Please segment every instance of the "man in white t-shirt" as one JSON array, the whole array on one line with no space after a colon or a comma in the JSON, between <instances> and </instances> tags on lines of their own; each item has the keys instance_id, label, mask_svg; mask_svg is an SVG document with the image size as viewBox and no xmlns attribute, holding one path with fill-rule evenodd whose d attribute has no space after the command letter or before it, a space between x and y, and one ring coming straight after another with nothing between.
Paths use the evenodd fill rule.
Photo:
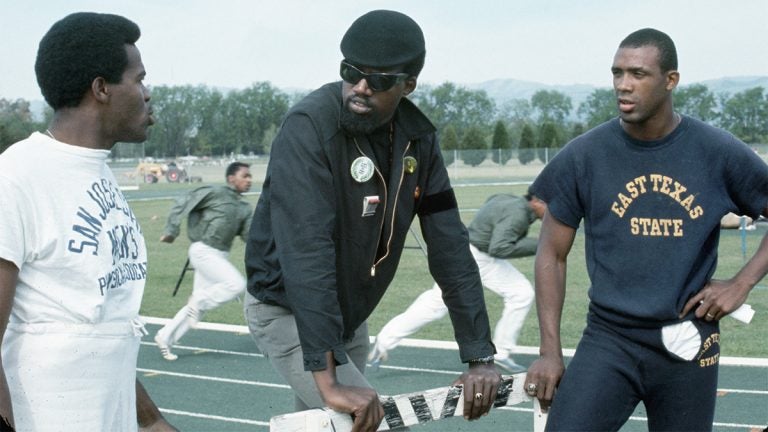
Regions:
<instances>
[{"instance_id":1,"label":"man in white t-shirt","mask_svg":"<svg viewBox=\"0 0 768 432\"><path fill-rule=\"evenodd\" d=\"M147 254L142 231L105 160L116 142L143 142L147 137L147 128L153 123L149 92L143 83L145 72L135 41L141 36L137 24L112 14L74 13L55 23L40 42L35 68L42 94L55 112L48 129L10 146L0 157L0 273L0 333L3 338L0 377L0 429L24 431L145 431L176 431L167 423L136 378L136 362L143 326L138 315L147 273Z\"/></svg>"}]
</instances>

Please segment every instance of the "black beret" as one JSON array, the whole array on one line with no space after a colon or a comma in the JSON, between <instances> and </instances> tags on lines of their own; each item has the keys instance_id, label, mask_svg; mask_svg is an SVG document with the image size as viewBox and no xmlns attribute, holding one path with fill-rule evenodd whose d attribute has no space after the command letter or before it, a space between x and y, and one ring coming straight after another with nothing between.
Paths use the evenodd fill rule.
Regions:
<instances>
[{"instance_id":1,"label":"black beret","mask_svg":"<svg viewBox=\"0 0 768 432\"><path fill-rule=\"evenodd\" d=\"M340 48L345 59L354 65L378 68L384 68L408 63L425 54L425 43L422 31L418 24L411 18L399 12L386 10L374 10L363 15L354 21L341 40Z\"/></svg>"}]
</instances>

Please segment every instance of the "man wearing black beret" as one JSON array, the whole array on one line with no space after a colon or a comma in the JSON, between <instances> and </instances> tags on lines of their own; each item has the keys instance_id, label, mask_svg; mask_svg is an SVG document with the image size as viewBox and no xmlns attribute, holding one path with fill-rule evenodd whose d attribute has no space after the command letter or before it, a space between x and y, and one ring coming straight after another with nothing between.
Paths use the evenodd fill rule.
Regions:
<instances>
[{"instance_id":1,"label":"man wearing black beret","mask_svg":"<svg viewBox=\"0 0 768 432\"><path fill-rule=\"evenodd\" d=\"M406 97L415 89L426 53L422 30L410 17L394 11L376 10L359 17L341 39L342 60L340 67L341 82L330 83L308 95L289 111L274 142L267 174L251 227L245 258L249 286L244 311L252 334L261 350L296 392L296 410L325 406L354 415L355 431L376 430L384 415L376 393L363 376L369 343L366 321L393 279L412 220L418 214L424 239L429 247L429 270L441 288L451 316L462 360L470 369L455 381L465 386L465 419L476 419L492 407L500 377L493 364L493 347L480 277L469 249L467 230L461 222L455 198L439 148L433 124Z\"/></svg>"}]
</instances>

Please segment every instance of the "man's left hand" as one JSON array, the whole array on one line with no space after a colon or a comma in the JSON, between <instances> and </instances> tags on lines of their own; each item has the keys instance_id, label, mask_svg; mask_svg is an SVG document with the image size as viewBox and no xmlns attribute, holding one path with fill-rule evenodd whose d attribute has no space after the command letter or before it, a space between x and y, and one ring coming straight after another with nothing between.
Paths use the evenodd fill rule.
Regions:
<instances>
[{"instance_id":1,"label":"man's left hand","mask_svg":"<svg viewBox=\"0 0 768 432\"><path fill-rule=\"evenodd\" d=\"M464 410L463 415L466 420L473 420L487 414L495 401L498 388L501 381L501 376L493 364L479 364L477 365L471 365L468 371L462 374L454 383L454 385L463 384L464 402Z\"/></svg>"}]
</instances>

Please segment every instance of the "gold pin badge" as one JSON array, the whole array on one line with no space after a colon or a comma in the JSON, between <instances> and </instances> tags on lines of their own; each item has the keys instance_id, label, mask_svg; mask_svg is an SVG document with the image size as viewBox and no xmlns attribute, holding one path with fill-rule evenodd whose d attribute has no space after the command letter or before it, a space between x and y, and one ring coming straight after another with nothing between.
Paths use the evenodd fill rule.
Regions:
<instances>
[{"instance_id":1,"label":"gold pin badge","mask_svg":"<svg viewBox=\"0 0 768 432\"><path fill-rule=\"evenodd\" d=\"M415 158L411 156L406 156L404 159L404 168L406 173L409 174L413 174L416 170L418 164Z\"/></svg>"}]
</instances>

